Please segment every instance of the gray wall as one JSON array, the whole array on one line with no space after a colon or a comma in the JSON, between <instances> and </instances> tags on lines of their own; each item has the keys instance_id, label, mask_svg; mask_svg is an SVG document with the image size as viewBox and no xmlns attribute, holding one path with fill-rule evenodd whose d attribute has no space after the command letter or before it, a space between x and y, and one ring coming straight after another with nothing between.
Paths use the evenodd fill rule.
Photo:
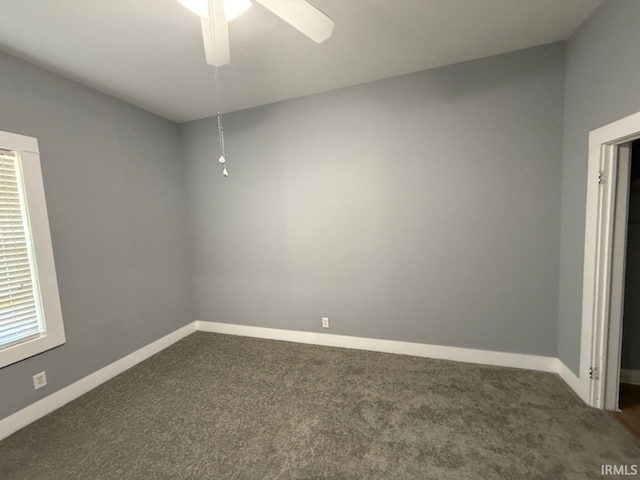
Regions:
<instances>
[{"instance_id":1,"label":"gray wall","mask_svg":"<svg viewBox=\"0 0 640 480\"><path fill-rule=\"evenodd\" d=\"M564 148L562 168L562 207L558 339L558 357L570 368L578 374L580 350L583 259L588 143L588 133L592 130L640 110L640 63L637 58L640 47L640 30L637 25L640 14L640 2L636 0L607 0L569 40L567 48L564 129Z\"/></svg>"},{"instance_id":2,"label":"gray wall","mask_svg":"<svg viewBox=\"0 0 640 480\"><path fill-rule=\"evenodd\" d=\"M554 44L233 113L224 117L230 177L223 180L217 160L217 135L213 118L182 125L181 133L188 166L196 317L203 320L321 332L320 316L330 316L332 333L533 354L556 356L560 184L564 82L564 44Z\"/></svg>"},{"instance_id":3,"label":"gray wall","mask_svg":"<svg viewBox=\"0 0 640 480\"><path fill-rule=\"evenodd\" d=\"M0 419L42 397L85 376L193 320L190 298L186 240L184 176L180 157L178 131L175 124L45 71L0 52L0 129L39 138L43 172L67 341L64 346L0 369ZM46 369L49 385L35 392L32 385L31 375Z\"/></svg>"}]
</instances>

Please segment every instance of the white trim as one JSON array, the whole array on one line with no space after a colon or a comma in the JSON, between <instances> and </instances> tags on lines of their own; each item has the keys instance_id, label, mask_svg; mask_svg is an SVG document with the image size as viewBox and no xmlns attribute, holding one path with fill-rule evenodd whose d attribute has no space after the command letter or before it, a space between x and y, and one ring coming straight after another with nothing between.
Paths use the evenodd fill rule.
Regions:
<instances>
[{"instance_id":1,"label":"white trim","mask_svg":"<svg viewBox=\"0 0 640 480\"><path fill-rule=\"evenodd\" d=\"M35 138L9 132L0 131L0 148L15 151L35 153L39 153L38 140Z\"/></svg>"},{"instance_id":2,"label":"white trim","mask_svg":"<svg viewBox=\"0 0 640 480\"><path fill-rule=\"evenodd\" d=\"M640 385L640 370L622 369L620 372L620 379L621 383L636 385Z\"/></svg>"},{"instance_id":3,"label":"white trim","mask_svg":"<svg viewBox=\"0 0 640 480\"><path fill-rule=\"evenodd\" d=\"M597 408L604 408L604 387L606 380L607 335L609 325L611 278L611 262L613 251L613 219L616 191L614 187L617 180L616 164L617 160L617 146L640 137L640 112L590 132L589 137L589 150L587 174L587 186L583 273L582 313L579 374L580 392L588 391L587 404ZM591 365L598 367L600 372L599 378L592 380L589 375ZM601 188L598 181L600 171L605 172L605 186Z\"/></svg>"},{"instance_id":4,"label":"white trim","mask_svg":"<svg viewBox=\"0 0 640 480\"><path fill-rule=\"evenodd\" d=\"M626 253L630 183L631 151L631 145L627 143L617 147L617 152L614 152L613 162L617 164L615 168L616 173L613 197L614 198L611 252L611 267L609 281L609 293L608 326L603 333L602 338L604 348L601 368L605 373L604 381L599 382L600 394L603 398L603 407L608 410L615 411L619 410L619 392L621 361L623 310L625 285ZM612 176L611 184L614 180Z\"/></svg>"},{"instance_id":5,"label":"white trim","mask_svg":"<svg viewBox=\"0 0 640 480\"><path fill-rule=\"evenodd\" d=\"M557 359L557 372L559 375L567 384L584 402L588 404L590 392L580 380L561 360Z\"/></svg>"},{"instance_id":6,"label":"white trim","mask_svg":"<svg viewBox=\"0 0 640 480\"><path fill-rule=\"evenodd\" d=\"M120 359L24 408L0 421L0 440L68 403L139 363L196 331L196 321L185 326Z\"/></svg>"},{"instance_id":7,"label":"white trim","mask_svg":"<svg viewBox=\"0 0 640 480\"><path fill-rule=\"evenodd\" d=\"M557 358L542 356L501 352L399 341L300 331L287 330L213 322L197 321L197 330L200 331L269 339L317 345L415 356L497 366L518 368L557 373Z\"/></svg>"},{"instance_id":8,"label":"white trim","mask_svg":"<svg viewBox=\"0 0 640 480\"><path fill-rule=\"evenodd\" d=\"M0 348L0 368L64 344L66 340L55 265L44 187L37 139L13 133L0 131L0 148L17 152L20 172L24 189L26 222L32 247L33 259L32 270L33 286L38 302L38 316L43 323L43 331L40 335L32 339L6 347Z\"/></svg>"},{"instance_id":9,"label":"white trim","mask_svg":"<svg viewBox=\"0 0 640 480\"><path fill-rule=\"evenodd\" d=\"M601 145L612 144L619 144L628 142L638 137L638 133L640 130L640 112L638 112L594 130L589 133L589 147L595 147L599 148Z\"/></svg>"}]
</instances>

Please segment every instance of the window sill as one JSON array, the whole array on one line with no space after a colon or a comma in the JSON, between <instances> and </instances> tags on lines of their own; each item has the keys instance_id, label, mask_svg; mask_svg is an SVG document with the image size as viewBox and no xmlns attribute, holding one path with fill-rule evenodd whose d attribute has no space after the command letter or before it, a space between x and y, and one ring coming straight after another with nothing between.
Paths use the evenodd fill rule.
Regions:
<instances>
[{"instance_id":1,"label":"window sill","mask_svg":"<svg viewBox=\"0 0 640 480\"><path fill-rule=\"evenodd\" d=\"M2 368L30 357L34 356L61 345L66 342L65 336L63 332L56 334L51 332L47 332L37 337L25 340L0 349L0 368Z\"/></svg>"}]
</instances>

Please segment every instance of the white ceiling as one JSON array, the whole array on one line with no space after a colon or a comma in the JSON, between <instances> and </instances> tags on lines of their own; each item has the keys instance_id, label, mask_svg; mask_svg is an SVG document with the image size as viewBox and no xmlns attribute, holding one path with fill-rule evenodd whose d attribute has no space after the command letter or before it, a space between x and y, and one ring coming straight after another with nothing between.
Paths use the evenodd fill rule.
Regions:
<instances>
[{"instance_id":1,"label":"white ceiling","mask_svg":"<svg viewBox=\"0 0 640 480\"><path fill-rule=\"evenodd\" d=\"M231 64L221 68L224 111L231 111L510 51L567 39L603 0L310 0L337 22L333 37L319 46L257 4L230 24ZM0 49L175 121L182 122L215 114L213 70L205 64L199 19L174 0L0 0Z\"/></svg>"}]
</instances>

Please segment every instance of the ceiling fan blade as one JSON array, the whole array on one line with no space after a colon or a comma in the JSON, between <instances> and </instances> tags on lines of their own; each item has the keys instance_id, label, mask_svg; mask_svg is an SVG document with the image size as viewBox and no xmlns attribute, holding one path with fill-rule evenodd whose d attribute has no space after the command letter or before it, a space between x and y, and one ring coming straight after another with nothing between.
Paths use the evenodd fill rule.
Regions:
<instances>
[{"instance_id":1,"label":"ceiling fan blade","mask_svg":"<svg viewBox=\"0 0 640 480\"><path fill-rule=\"evenodd\" d=\"M225 16L223 6L221 0L208 0L209 14L209 18L201 17L201 23L204 42L206 62L210 65L219 66L230 64L230 54L228 25Z\"/></svg>"},{"instance_id":2,"label":"ceiling fan blade","mask_svg":"<svg viewBox=\"0 0 640 480\"><path fill-rule=\"evenodd\" d=\"M331 37L335 23L334 21L305 0L256 0L256 1L307 36L316 42L321 43Z\"/></svg>"}]
</instances>

